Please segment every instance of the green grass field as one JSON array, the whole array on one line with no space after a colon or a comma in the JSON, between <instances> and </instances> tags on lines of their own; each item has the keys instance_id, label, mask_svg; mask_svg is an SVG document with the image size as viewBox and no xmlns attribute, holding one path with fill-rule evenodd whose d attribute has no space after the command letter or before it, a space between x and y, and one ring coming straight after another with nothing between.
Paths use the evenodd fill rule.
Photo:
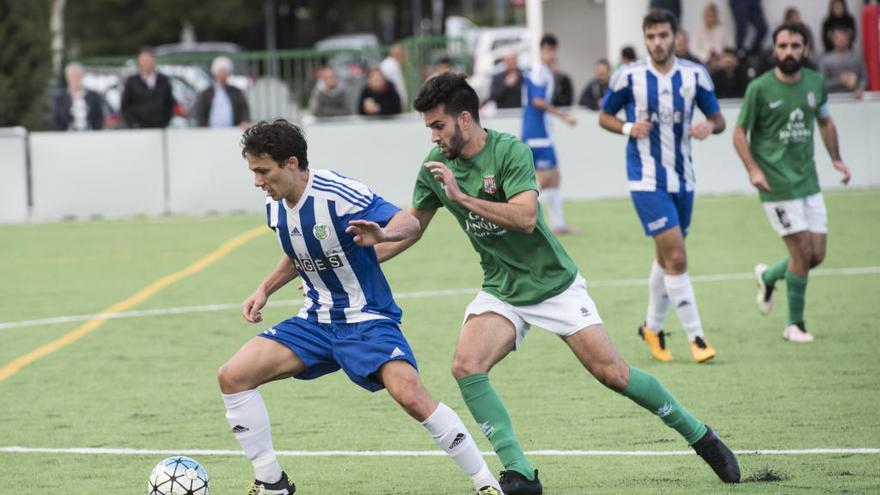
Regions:
<instances>
[{"instance_id":1,"label":"green grass field","mask_svg":"<svg viewBox=\"0 0 880 495\"><path fill-rule=\"evenodd\" d=\"M699 197L688 247L691 276L730 275L694 282L707 337L720 354L707 365L693 364L676 318L670 314L672 363L654 363L634 331L645 315L646 286L625 280L646 278L654 246L642 234L628 200L568 203L567 216L585 233L562 240L592 287L590 291L618 348L631 364L653 373L697 416L712 425L734 450L880 447L880 327L880 190L826 194L831 231L825 269L874 267L860 272L824 271L810 278L806 320L817 341L810 345L789 344L781 338L786 315L783 289L773 314L762 318L754 308L753 264L781 259L784 245L770 229L758 200L752 197ZM264 325L249 326L235 309L110 320L93 332L27 366L0 383L0 448L114 448L187 451L198 449L239 449L227 425L216 381L216 368ZM259 215L121 220L0 227L0 323L99 312L162 277L186 267L232 237L265 221ZM686 450L686 444L655 417L599 385L578 364L565 345L547 333L533 329L521 349L493 370L493 383L510 408L522 445L528 450ZM533 456L548 494L622 493L880 493L880 454L740 455L745 484L725 487L697 456ZM405 311L404 330L418 357L424 380L432 394L458 411L472 432L477 432L448 369L463 309L473 294L411 298L411 292L479 287L481 276L476 256L448 214L441 213L418 246L386 264L386 274ZM280 450L435 450L430 437L383 393L368 394L338 373L313 382L287 380L262 387L272 418L275 447ZM471 484L446 457L282 457L280 461L304 494L469 494ZM65 453L17 453L0 450L0 494L143 494L150 470L165 454L93 455ZM167 287L133 310L241 302L274 266L281 252L268 231L203 271ZM65 335L81 322L0 329L0 366ZM213 495L243 494L254 473L246 459L237 455L196 455L211 475ZM291 316L298 306L281 303L263 311L268 324ZM276 293L275 300L297 299L293 288ZM501 469L496 457L488 457L492 470ZM480 448L491 451L488 441L479 437Z\"/></svg>"}]
</instances>

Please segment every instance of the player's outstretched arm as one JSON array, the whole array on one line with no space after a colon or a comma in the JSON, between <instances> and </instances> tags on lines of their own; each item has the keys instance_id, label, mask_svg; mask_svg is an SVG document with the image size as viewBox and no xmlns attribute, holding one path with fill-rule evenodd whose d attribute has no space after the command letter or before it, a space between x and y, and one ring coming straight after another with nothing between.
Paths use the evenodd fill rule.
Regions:
<instances>
[{"instance_id":1,"label":"player's outstretched arm","mask_svg":"<svg viewBox=\"0 0 880 495\"><path fill-rule=\"evenodd\" d=\"M251 323L258 323L262 321L261 310L265 305L270 295L298 276L296 269L288 256L284 255L276 267L264 280L258 287L242 304L242 314L245 320Z\"/></svg>"},{"instance_id":2,"label":"player's outstretched arm","mask_svg":"<svg viewBox=\"0 0 880 495\"><path fill-rule=\"evenodd\" d=\"M423 234L430 222L436 212L436 209L422 210L411 207L404 214L414 219L417 223L417 229L409 235L399 240L391 240L375 245L376 254L380 263L392 258L410 247L420 240ZM401 212L394 216L399 215L404 212Z\"/></svg>"},{"instance_id":3,"label":"player's outstretched arm","mask_svg":"<svg viewBox=\"0 0 880 495\"><path fill-rule=\"evenodd\" d=\"M543 98L535 97L531 99L531 104L536 108L544 112L550 113L558 117L571 126L577 125L576 119L572 116L563 112L548 102Z\"/></svg>"},{"instance_id":4,"label":"player's outstretched arm","mask_svg":"<svg viewBox=\"0 0 880 495\"><path fill-rule=\"evenodd\" d=\"M750 183L756 188L763 191L770 191L771 189L763 173L754 158L750 150L745 128L738 125L734 128L733 139L734 146L743 163L749 175Z\"/></svg>"},{"instance_id":5,"label":"player's outstretched arm","mask_svg":"<svg viewBox=\"0 0 880 495\"><path fill-rule=\"evenodd\" d=\"M843 175L840 183L847 184L850 180L851 174L849 169L840 156L839 143L835 124L830 116L823 118L817 118L821 137L832 161L833 166Z\"/></svg>"},{"instance_id":6,"label":"player's outstretched arm","mask_svg":"<svg viewBox=\"0 0 880 495\"><path fill-rule=\"evenodd\" d=\"M381 227L378 223L367 220L351 220L345 231L354 235L353 239L355 243L362 247L371 247L384 242L395 242L404 240L413 236L420 231L419 222L412 214L402 211L398 211L388 222L385 227Z\"/></svg>"}]
</instances>

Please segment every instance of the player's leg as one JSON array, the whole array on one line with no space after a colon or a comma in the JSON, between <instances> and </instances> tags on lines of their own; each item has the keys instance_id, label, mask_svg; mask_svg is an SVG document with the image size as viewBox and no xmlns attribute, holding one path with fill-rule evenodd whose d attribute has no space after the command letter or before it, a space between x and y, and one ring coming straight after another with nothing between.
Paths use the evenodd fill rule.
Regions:
<instances>
[{"instance_id":1,"label":"player's leg","mask_svg":"<svg viewBox=\"0 0 880 495\"><path fill-rule=\"evenodd\" d=\"M303 361L288 347L277 341L255 336L248 342L228 361L219 369L218 379L226 409L226 417L239 444L254 467L257 483L266 486L264 493L284 494L293 493L294 487L278 464L272 441L268 410L257 387L267 382L300 374L305 368Z\"/></svg>"},{"instance_id":2,"label":"player's leg","mask_svg":"<svg viewBox=\"0 0 880 495\"><path fill-rule=\"evenodd\" d=\"M666 425L676 430L712 468L724 482L739 482L740 472L735 455L724 445L713 431L690 414L654 376L627 364L616 350L602 324L594 324L563 338L582 364L596 379L609 388L627 397L637 404L659 417Z\"/></svg>"},{"instance_id":3,"label":"player's leg","mask_svg":"<svg viewBox=\"0 0 880 495\"><path fill-rule=\"evenodd\" d=\"M500 480L505 492L509 495L521 493L541 493L542 489L535 470L526 457L514 432L511 417L506 407L490 383L488 373L494 365L515 349L527 327L524 321L511 311L509 305L481 291L466 310L466 318L457 341L452 368L452 372L458 383L464 400L475 420L492 445L505 469Z\"/></svg>"},{"instance_id":4,"label":"player's leg","mask_svg":"<svg viewBox=\"0 0 880 495\"><path fill-rule=\"evenodd\" d=\"M561 176L554 148L548 148L536 148L532 150L536 168L536 177L540 190L540 196L546 204L550 226L554 233L559 234L576 233L576 229L566 226L563 209L563 200L560 187L561 181Z\"/></svg>"},{"instance_id":5,"label":"player's leg","mask_svg":"<svg viewBox=\"0 0 880 495\"><path fill-rule=\"evenodd\" d=\"M813 261L813 234L803 231L783 237L785 243L789 253L789 263L785 274L786 288L788 303L788 320L783 336L787 341L804 343L811 342L814 338L806 329L804 321L805 299L808 280L808 273Z\"/></svg>"},{"instance_id":6,"label":"player's leg","mask_svg":"<svg viewBox=\"0 0 880 495\"><path fill-rule=\"evenodd\" d=\"M407 413L422 424L428 431L434 440L472 480L479 493L491 493L490 488L497 489L500 495L500 486L490 471L475 442L457 414L448 406L433 399L423 384L416 369L408 361L394 360L386 363L378 370L379 377L391 396L402 406Z\"/></svg>"}]
</instances>

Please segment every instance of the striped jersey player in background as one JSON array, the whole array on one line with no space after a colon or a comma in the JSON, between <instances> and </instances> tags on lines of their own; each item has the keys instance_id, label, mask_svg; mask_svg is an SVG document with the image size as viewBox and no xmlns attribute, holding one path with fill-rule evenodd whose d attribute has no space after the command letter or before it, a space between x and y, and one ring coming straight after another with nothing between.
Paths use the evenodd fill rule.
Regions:
<instances>
[{"instance_id":1,"label":"striped jersey player in background","mask_svg":"<svg viewBox=\"0 0 880 495\"><path fill-rule=\"evenodd\" d=\"M267 193L267 217L284 253L276 267L243 304L242 314L249 323L262 322L261 311L270 295L299 276L307 289L304 304L298 315L273 326L250 340L220 369L218 378L232 431L255 468L256 479L248 494L290 495L296 488L279 466L272 442L268 411L257 387L267 382L292 377L308 381L342 369L354 383L371 392L386 388L391 396L430 433L434 440L472 479L479 494L501 495L499 484L489 470L474 441L455 411L433 399L421 382L413 352L400 329L401 315L379 265L373 246L379 242L404 240L419 232L419 221L381 198L363 184L330 171L308 168L306 141L301 130L285 120L259 123L244 132L242 153L254 175L255 184Z\"/></svg>"},{"instance_id":2,"label":"striped jersey player in background","mask_svg":"<svg viewBox=\"0 0 880 495\"><path fill-rule=\"evenodd\" d=\"M643 31L649 58L622 67L613 75L600 112L599 124L607 130L628 136L627 155L627 174L632 199L646 235L655 238L656 253L649 279L649 293L646 319L638 330L656 360L669 361L673 358L665 343L664 320L672 304L689 340L693 358L698 362L706 362L717 354L705 337L697 306L695 294L687 270L685 239L688 233L693 205L695 178L691 159L690 138L705 139L710 135L723 132L725 125L708 72L702 65L676 58L674 54L674 39L678 28L675 16L669 11L654 8L643 19ZM695 106L706 116L707 120L691 125ZM622 109L626 110L626 122L615 116Z\"/></svg>"}]
</instances>

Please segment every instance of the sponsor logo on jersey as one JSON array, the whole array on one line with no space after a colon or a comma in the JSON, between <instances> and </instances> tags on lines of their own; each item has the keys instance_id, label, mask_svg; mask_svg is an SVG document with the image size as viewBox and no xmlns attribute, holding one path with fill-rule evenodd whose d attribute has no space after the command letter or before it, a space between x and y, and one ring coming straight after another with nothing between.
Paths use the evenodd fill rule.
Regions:
<instances>
[{"instance_id":1,"label":"sponsor logo on jersey","mask_svg":"<svg viewBox=\"0 0 880 495\"><path fill-rule=\"evenodd\" d=\"M495 180L494 175L483 176L483 191L487 193L492 195L496 194L497 190L497 185Z\"/></svg>"},{"instance_id":2,"label":"sponsor logo on jersey","mask_svg":"<svg viewBox=\"0 0 880 495\"><path fill-rule=\"evenodd\" d=\"M322 223L316 223L313 228L313 234L316 238L320 240L326 240L329 236L329 229L327 225Z\"/></svg>"},{"instance_id":3,"label":"sponsor logo on jersey","mask_svg":"<svg viewBox=\"0 0 880 495\"><path fill-rule=\"evenodd\" d=\"M492 235L502 235L506 233L506 229L495 224L472 212L468 212L468 217L465 221L465 231L476 237L484 237Z\"/></svg>"},{"instance_id":4,"label":"sponsor logo on jersey","mask_svg":"<svg viewBox=\"0 0 880 495\"><path fill-rule=\"evenodd\" d=\"M297 226L294 226L294 227L291 232L291 235L301 237L302 235L300 231Z\"/></svg>"},{"instance_id":5,"label":"sponsor logo on jersey","mask_svg":"<svg viewBox=\"0 0 880 495\"><path fill-rule=\"evenodd\" d=\"M638 112L638 120L649 119L651 123L672 124L683 123L683 115L681 111L671 111L667 109L662 109L659 111L649 111L641 108Z\"/></svg>"},{"instance_id":6,"label":"sponsor logo on jersey","mask_svg":"<svg viewBox=\"0 0 880 495\"><path fill-rule=\"evenodd\" d=\"M770 109L775 109L779 107L783 104L784 100L782 99L780 99L769 103L769 105L768 105Z\"/></svg>"},{"instance_id":7,"label":"sponsor logo on jersey","mask_svg":"<svg viewBox=\"0 0 880 495\"><path fill-rule=\"evenodd\" d=\"M779 140L786 144L792 142L805 142L812 139L812 131L807 126L804 120L804 111L800 108L796 108L790 112L789 121L785 129L779 131Z\"/></svg>"},{"instance_id":8,"label":"sponsor logo on jersey","mask_svg":"<svg viewBox=\"0 0 880 495\"><path fill-rule=\"evenodd\" d=\"M338 254L334 254L329 256L320 258L294 258L293 261L297 270L307 272L313 272L336 269L344 266L343 258Z\"/></svg>"}]
</instances>

